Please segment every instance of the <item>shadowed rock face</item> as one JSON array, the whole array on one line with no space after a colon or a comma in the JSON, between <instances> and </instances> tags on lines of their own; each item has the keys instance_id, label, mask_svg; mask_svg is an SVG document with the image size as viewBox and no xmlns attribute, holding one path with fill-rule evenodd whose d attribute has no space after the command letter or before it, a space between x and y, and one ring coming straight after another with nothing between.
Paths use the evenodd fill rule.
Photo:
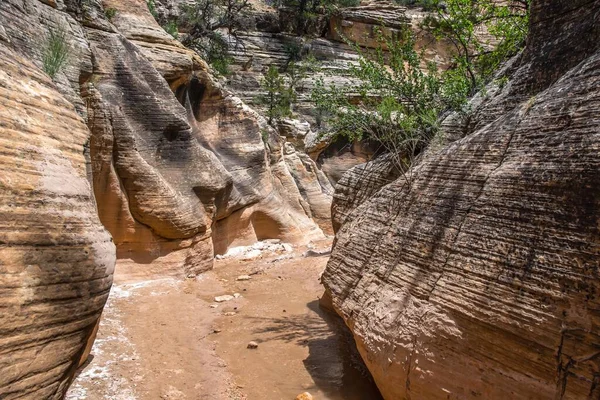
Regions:
<instances>
[{"instance_id":1,"label":"shadowed rock face","mask_svg":"<svg viewBox=\"0 0 600 400\"><path fill-rule=\"evenodd\" d=\"M476 119L487 109L496 113L483 124L473 123L461 133L464 137L431 154L415 168L410 187L402 177L382 187L379 173L372 182L362 180L357 172L346 175L333 213L342 224L323 280L335 308L353 332L362 356L386 399L420 398L433 399L483 398L494 399L542 398L571 399L600 397L599 277L600 243L600 121L597 116L600 109L599 1L539 1L532 4L531 36L524 52L509 69L510 84L477 104ZM372 195L360 184L373 186Z\"/></svg>"}]
</instances>

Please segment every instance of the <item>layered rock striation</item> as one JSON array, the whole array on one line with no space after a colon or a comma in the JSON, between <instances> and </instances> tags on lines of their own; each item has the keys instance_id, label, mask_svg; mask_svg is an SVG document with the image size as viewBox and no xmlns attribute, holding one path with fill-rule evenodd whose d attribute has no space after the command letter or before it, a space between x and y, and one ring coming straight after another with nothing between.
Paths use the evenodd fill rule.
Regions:
<instances>
[{"instance_id":1,"label":"layered rock striation","mask_svg":"<svg viewBox=\"0 0 600 400\"><path fill-rule=\"evenodd\" d=\"M345 176L336 196L335 220L340 225L333 252L322 279L334 308L344 319L356 338L357 345L385 399L549 398L560 399L598 398L600 394L599 310L600 210L600 121L597 117L600 103L599 1L533 1L530 36L525 50L502 72L511 78L508 84L476 99L474 117L460 126L454 118L443 125L447 144L429 154L414 170L410 182L400 177L385 185L389 172L385 165L362 168L375 170L375 179L365 178L355 170Z\"/></svg>"},{"instance_id":2,"label":"layered rock striation","mask_svg":"<svg viewBox=\"0 0 600 400\"><path fill-rule=\"evenodd\" d=\"M115 261L115 245L98 218L91 187L88 181L83 148L90 135L85 122L65 96L61 95L52 81L28 58L13 50L4 35L0 40L0 359L0 399L61 399L92 336L110 289ZM0 5L1 15L6 16L4 5ZM3 33L10 34L10 29L3 29Z\"/></svg>"},{"instance_id":3,"label":"layered rock striation","mask_svg":"<svg viewBox=\"0 0 600 400\"><path fill-rule=\"evenodd\" d=\"M317 214L305 201L285 159L282 139L252 110L213 79L205 63L162 30L152 18L144 1L69 1L7 0L0 2L0 215L0 298L0 399L61 399L78 365L87 356L103 305L108 297L116 258L119 268L131 268L131 272L193 276L211 267L215 253L225 252L230 245L277 237L288 242L304 243L324 235L311 215ZM46 73L51 32L69 48L65 63L51 79ZM104 10L111 8L113 13L109 21Z\"/></svg>"}]
</instances>

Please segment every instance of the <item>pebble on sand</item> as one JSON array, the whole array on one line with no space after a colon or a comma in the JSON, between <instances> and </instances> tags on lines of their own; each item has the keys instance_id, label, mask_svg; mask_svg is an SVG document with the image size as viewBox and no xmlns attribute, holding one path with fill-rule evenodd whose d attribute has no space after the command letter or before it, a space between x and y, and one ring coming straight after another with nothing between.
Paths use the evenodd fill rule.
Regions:
<instances>
[{"instance_id":1,"label":"pebble on sand","mask_svg":"<svg viewBox=\"0 0 600 400\"><path fill-rule=\"evenodd\" d=\"M305 392L298 395L295 400L313 400L313 396L308 392Z\"/></svg>"},{"instance_id":2,"label":"pebble on sand","mask_svg":"<svg viewBox=\"0 0 600 400\"><path fill-rule=\"evenodd\" d=\"M251 279L251 276L247 275L242 275L238 276L236 280L239 281L246 281Z\"/></svg>"},{"instance_id":3,"label":"pebble on sand","mask_svg":"<svg viewBox=\"0 0 600 400\"><path fill-rule=\"evenodd\" d=\"M235 297L231 295L221 295L223 296L218 296L214 298L214 301L217 302L223 302L232 300Z\"/></svg>"},{"instance_id":4,"label":"pebble on sand","mask_svg":"<svg viewBox=\"0 0 600 400\"><path fill-rule=\"evenodd\" d=\"M250 349L257 349L258 347L258 343L257 343L253 341L252 341L248 343L247 348Z\"/></svg>"}]
</instances>

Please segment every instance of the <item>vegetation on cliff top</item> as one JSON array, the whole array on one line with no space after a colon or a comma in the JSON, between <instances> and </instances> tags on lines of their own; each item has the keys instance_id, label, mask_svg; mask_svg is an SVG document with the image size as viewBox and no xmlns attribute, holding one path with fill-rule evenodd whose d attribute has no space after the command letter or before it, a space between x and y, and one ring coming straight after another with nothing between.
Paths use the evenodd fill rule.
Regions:
<instances>
[{"instance_id":1,"label":"vegetation on cliff top","mask_svg":"<svg viewBox=\"0 0 600 400\"><path fill-rule=\"evenodd\" d=\"M319 18L324 16L326 17L333 13L336 9L343 7L359 6L361 0L282 0L278 3L289 8L294 11L293 14L294 19L293 24L294 31L299 35L303 35L315 30Z\"/></svg>"},{"instance_id":2,"label":"vegetation on cliff top","mask_svg":"<svg viewBox=\"0 0 600 400\"><path fill-rule=\"evenodd\" d=\"M215 70L223 75L228 74L231 61L229 54L229 43L232 39L237 45L237 33L251 28L252 21L249 16L252 6L248 0L197 0L191 3L181 5L181 15L179 23L187 27L187 35L181 40L184 45L198 52Z\"/></svg>"},{"instance_id":3,"label":"vegetation on cliff top","mask_svg":"<svg viewBox=\"0 0 600 400\"><path fill-rule=\"evenodd\" d=\"M352 141L366 139L374 140L394 156L394 161L410 184L410 167L418 156L436 134L441 116L450 111L469 112L466 106L468 98L490 81L496 69L508 58L516 54L524 44L528 23L528 4L519 0L500 5L492 0L448 0L443 3L437 1L435 11L423 22L423 27L439 39L451 43L453 50L451 67L442 71L432 62L426 60L422 50L417 50L415 33L408 27L391 35L378 31L379 47L373 50L364 49L348 41L360 55L359 64L350 68L350 75L357 82L356 86L342 88L334 86L325 87L322 80L318 82L312 96L318 110L324 115L330 134L343 136Z\"/></svg>"}]
</instances>

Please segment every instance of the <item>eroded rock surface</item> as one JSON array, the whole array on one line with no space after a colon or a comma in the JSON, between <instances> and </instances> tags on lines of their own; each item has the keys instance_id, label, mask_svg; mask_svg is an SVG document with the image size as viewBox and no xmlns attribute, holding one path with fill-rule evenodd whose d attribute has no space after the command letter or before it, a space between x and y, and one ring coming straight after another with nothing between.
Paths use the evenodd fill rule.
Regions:
<instances>
[{"instance_id":1,"label":"eroded rock surface","mask_svg":"<svg viewBox=\"0 0 600 400\"><path fill-rule=\"evenodd\" d=\"M0 40L0 313L0 399L61 399L92 335L109 292L115 261L115 246L98 219L91 188L86 176L86 164L82 150L90 134L83 120L76 112L73 104L58 92L53 82L31 62L13 49L5 40ZM0 4L0 15L7 10Z\"/></svg>"},{"instance_id":2,"label":"eroded rock surface","mask_svg":"<svg viewBox=\"0 0 600 400\"><path fill-rule=\"evenodd\" d=\"M124 244L121 249L135 256L137 247L154 246L155 259L171 249L185 249L185 270L196 274L212 265L212 253L222 253L232 244L245 244L268 238L279 238L294 242L302 242L321 235L321 231L299 205L300 197L298 190L281 190L277 183L286 182L286 186L296 186L282 159L282 154L268 155L261 136L270 129L259 115L225 90L210 75L206 64L160 28L142 2L106 2L117 11L113 22L122 35L137 46L111 43L104 33L89 35L99 59L107 60L106 66L108 70L94 86L100 96L100 110L110 109L109 121L101 120L97 125L102 132L96 154L113 162L120 185L116 187L114 177L103 178L106 186L117 189L103 192L112 194L105 208L109 212L122 209L123 218L108 217L110 221L129 221L129 228L115 227ZM100 166L99 170L110 174L110 168ZM125 188L126 198L119 192ZM120 203L128 207L114 207Z\"/></svg>"},{"instance_id":3,"label":"eroded rock surface","mask_svg":"<svg viewBox=\"0 0 600 400\"><path fill-rule=\"evenodd\" d=\"M0 295L3 299L0 317L0 399L61 399L74 372L90 350L96 325L110 288L115 260L132 275L157 274L195 275L211 267L215 253L225 252L229 246L273 238L300 244L324 236L307 209L279 146L268 147L263 141L263 130L277 143L277 136L259 115L221 87L210 74L204 61L167 35L152 18L144 1L70 1L6 0L0 2L0 210ZM43 72L48 36L53 31L62 35L69 49L67 61L52 79ZM109 22L103 9L112 7L116 13Z\"/></svg>"},{"instance_id":4,"label":"eroded rock surface","mask_svg":"<svg viewBox=\"0 0 600 400\"><path fill-rule=\"evenodd\" d=\"M377 191L380 181L376 179L370 194L355 183L356 173L349 174L340 187L338 220L342 224L323 279L335 308L352 330L361 353L386 399L544 398L565 399L599 398L600 394L599 280L600 151L600 96L599 1L538 1L532 3L531 35L524 53L509 68L510 83L476 105L478 114L487 119L485 123L470 122L454 142L433 153L414 169L410 185L401 177ZM353 204L361 204L349 214Z\"/></svg>"},{"instance_id":5,"label":"eroded rock surface","mask_svg":"<svg viewBox=\"0 0 600 400\"><path fill-rule=\"evenodd\" d=\"M129 260L134 264L154 264L160 259L164 268L193 275L211 267L214 253L222 253L232 244L247 244L258 239L277 238L300 243L322 236L321 231L311 218L310 207L302 207L303 198L285 161L282 147L269 151L263 142L264 132L273 132L260 116L223 88L212 78L206 64L195 54L176 41L155 22L144 2L134 1L90 1L81 5L17 0L4 2L0 8L6 39L16 51L30 58L41 69L46 37L51 30L64 30L70 51L67 63L54 79L58 89L76 108L87 123L92 135L89 143L92 179L100 219L114 237L120 259ZM102 8L112 8L114 15L109 22Z\"/></svg>"}]
</instances>

